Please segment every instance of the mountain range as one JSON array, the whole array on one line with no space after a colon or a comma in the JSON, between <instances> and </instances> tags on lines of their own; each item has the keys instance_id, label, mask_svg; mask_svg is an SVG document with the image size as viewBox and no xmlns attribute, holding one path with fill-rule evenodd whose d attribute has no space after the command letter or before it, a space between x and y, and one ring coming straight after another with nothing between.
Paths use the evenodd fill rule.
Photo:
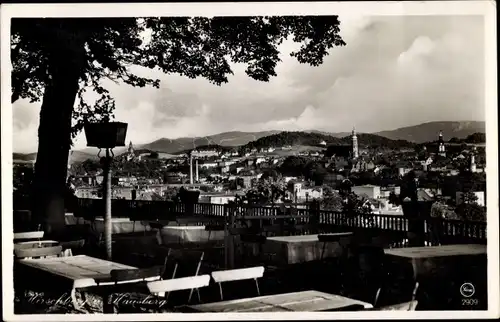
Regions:
<instances>
[{"instance_id":1,"label":"mountain range","mask_svg":"<svg viewBox=\"0 0 500 322\"><path fill-rule=\"evenodd\" d=\"M199 146L216 145L228 147L235 147L245 145L253 141L282 132L277 130L272 131L248 132L233 131L221 133L204 137L197 137L191 138L187 137L175 139L162 138L147 144L141 144L133 145L135 149L147 150L172 154L179 153ZM437 139L439 131L443 131L443 136L446 141L454 137L461 139L478 132L485 133L485 122L477 121L463 121L459 122L451 121L444 121L442 122L430 122L422 124L373 133L370 134L384 137L393 140L405 140L414 143L421 143L433 141ZM85 149L73 151L71 156L70 163L83 161L87 159L97 159L98 149L92 148L85 148ZM347 132L329 132L323 131L312 130L303 132L319 134L339 138L344 138L352 133ZM14 153L14 159L23 160L34 160L36 157L36 153L23 154L19 153ZM127 151L127 147L118 147L113 150L116 156Z\"/></svg>"},{"instance_id":2,"label":"mountain range","mask_svg":"<svg viewBox=\"0 0 500 322\"><path fill-rule=\"evenodd\" d=\"M441 122L430 122L417 125L400 128L394 130L377 132L375 134L395 140L399 139L417 143L421 143L433 141L437 139L439 131L442 131L445 142L454 137L462 139L474 133L486 133L485 122L479 121L463 121L459 122L451 121L443 121Z\"/></svg>"}]
</instances>

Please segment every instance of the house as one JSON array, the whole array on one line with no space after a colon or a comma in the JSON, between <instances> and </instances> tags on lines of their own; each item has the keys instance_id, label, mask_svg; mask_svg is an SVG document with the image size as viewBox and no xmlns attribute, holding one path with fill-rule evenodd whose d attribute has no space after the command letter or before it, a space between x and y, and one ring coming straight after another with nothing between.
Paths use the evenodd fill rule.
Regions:
<instances>
[{"instance_id":1,"label":"house","mask_svg":"<svg viewBox=\"0 0 500 322\"><path fill-rule=\"evenodd\" d=\"M248 188L252 187L252 183L254 179L258 179L258 175L244 175L239 177L243 180L243 184L244 188Z\"/></svg>"},{"instance_id":2,"label":"house","mask_svg":"<svg viewBox=\"0 0 500 322\"><path fill-rule=\"evenodd\" d=\"M378 165L373 169L375 170L373 170L375 174L381 173L379 172L382 171L382 170L388 168L384 165Z\"/></svg>"},{"instance_id":3,"label":"house","mask_svg":"<svg viewBox=\"0 0 500 322\"><path fill-rule=\"evenodd\" d=\"M433 161L432 157L428 157L427 159L420 161L423 166L428 166L432 164L433 162Z\"/></svg>"},{"instance_id":4,"label":"house","mask_svg":"<svg viewBox=\"0 0 500 322\"><path fill-rule=\"evenodd\" d=\"M399 176L403 176L407 174L408 173L414 169L412 168L400 167L399 166L398 171Z\"/></svg>"},{"instance_id":5,"label":"house","mask_svg":"<svg viewBox=\"0 0 500 322\"><path fill-rule=\"evenodd\" d=\"M381 191L380 186L372 185L363 185L359 186L352 186L351 191L358 195L365 195L372 199L376 199L380 198L381 194Z\"/></svg>"},{"instance_id":6,"label":"house","mask_svg":"<svg viewBox=\"0 0 500 322\"><path fill-rule=\"evenodd\" d=\"M485 195L484 191L475 191L473 192L477 199L476 202L478 205L484 207L485 205ZM456 192L456 204L459 205L463 203L463 192Z\"/></svg>"},{"instance_id":7,"label":"house","mask_svg":"<svg viewBox=\"0 0 500 322\"><path fill-rule=\"evenodd\" d=\"M417 191L418 202L419 201L433 201L435 198L435 193L434 193L429 189L421 189L420 187Z\"/></svg>"},{"instance_id":8,"label":"house","mask_svg":"<svg viewBox=\"0 0 500 322\"><path fill-rule=\"evenodd\" d=\"M224 192L220 192L222 193L204 193L200 195L200 202L214 204L228 204L230 200L231 201L234 201L236 197L235 194Z\"/></svg>"},{"instance_id":9,"label":"house","mask_svg":"<svg viewBox=\"0 0 500 322\"><path fill-rule=\"evenodd\" d=\"M264 157L257 157L255 160L255 164L257 165L266 161L266 158Z\"/></svg>"},{"instance_id":10,"label":"house","mask_svg":"<svg viewBox=\"0 0 500 322\"><path fill-rule=\"evenodd\" d=\"M128 187L132 186L137 185L138 181L138 180L136 177L132 176L130 177L122 177L112 178L114 179L113 181L117 180L116 181L115 184L119 186Z\"/></svg>"},{"instance_id":11,"label":"house","mask_svg":"<svg viewBox=\"0 0 500 322\"><path fill-rule=\"evenodd\" d=\"M311 187L309 188L302 188L296 191L297 202L298 201L302 201L306 200L319 199L323 197L323 191L322 187Z\"/></svg>"},{"instance_id":12,"label":"house","mask_svg":"<svg viewBox=\"0 0 500 322\"><path fill-rule=\"evenodd\" d=\"M95 187L79 187L75 189L75 196L79 198L91 198L93 199L98 198L97 193L97 192L99 188Z\"/></svg>"},{"instance_id":13,"label":"house","mask_svg":"<svg viewBox=\"0 0 500 322\"><path fill-rule=\"evenodd\" d=\"M200 163L200 167L203 169L205 169L214 168L218 166L218 163L216 162L205 162L201 164Z\"/></svg>"},{"instance_id":14,"label":"house","mask_svg":"<svg viewBox=\"0 0 500 322\"><path fill-rule=\"evenodd\" d=\"M392 204L386 199L380 199L379 202L372 207L372 211L374 214L387 215L392 215L401 216L403 215L403 211L401 206L395 206Z\"/></svg>"},{"instance_id":15,"label":"house","mask_svg":"<svg viewBox=\"0 0 500 322\"><path fill-rule=\"evenodd\" d=\"M214 149L204 150L196 150L196 149L192 151L193 158L194 157L201 158L205 158L209 157L218 156L219 154L219 152Z\"/></svg>"}]
</instances>

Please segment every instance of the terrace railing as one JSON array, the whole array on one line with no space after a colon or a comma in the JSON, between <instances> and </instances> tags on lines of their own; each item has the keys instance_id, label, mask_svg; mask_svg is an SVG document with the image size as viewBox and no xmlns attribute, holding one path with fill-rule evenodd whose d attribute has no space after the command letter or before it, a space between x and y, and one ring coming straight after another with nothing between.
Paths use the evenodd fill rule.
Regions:
<instances>
[{"instance_id":1,"label":"terrace railing","mask_svg":"<svg viewBox=\"0 0 500 322\"><path fill-rule=\"evenodd\" d=\"M154 201L114 199L112 203L112 217L126 217L136 221L143 220L175 220L179 218L193 218L210 219L217 221L224 221L230 216L234 216L238 221L262 227L283 220L293 224L316 224L316 231L346 231L361 230L365 233L381 234L390 235L393 240L405 239L411 222L407 217L392 215L368 214L349 215L342 212L292 207L284 209L277 206L262 206L246 205L240 206L204 203L188 204L176 203L169 201ZM486 222L470 222L457 220L429 219L424 220L424 233L427 244L448 243L460 243L473 242L486 243ZM103 215L104 204L102 199L89 199L79 198L75 211L75 216L82 217L89 220Z\"/></svg>"}]
</instances>

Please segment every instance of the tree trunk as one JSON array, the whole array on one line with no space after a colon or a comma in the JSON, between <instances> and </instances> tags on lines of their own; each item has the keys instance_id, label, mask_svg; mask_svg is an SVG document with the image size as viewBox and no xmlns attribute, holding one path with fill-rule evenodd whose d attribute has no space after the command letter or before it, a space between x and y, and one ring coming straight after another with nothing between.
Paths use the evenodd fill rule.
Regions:
<instances>
[{"instance_id":1,"label":"tree trunk","mask_svg":"<svg viewBox=\"0 0 500 322\"><path fill-rule=\"evenodd\" d=\"M49 76L46 85L40 115L40 123L38 131L39 145L35 168L35 175L33 185L33 216L37 224L42 224L47 235L55 235L64 231L65 225L65 212L64 199L66 187L68 154L71 144L72 113L77 93L84 60L84 43L73 35L63 34L57 30L55 31L59 39L55 39L53 47L49 49L48 61L49 65Z\"/></svg>"}]
</instances>

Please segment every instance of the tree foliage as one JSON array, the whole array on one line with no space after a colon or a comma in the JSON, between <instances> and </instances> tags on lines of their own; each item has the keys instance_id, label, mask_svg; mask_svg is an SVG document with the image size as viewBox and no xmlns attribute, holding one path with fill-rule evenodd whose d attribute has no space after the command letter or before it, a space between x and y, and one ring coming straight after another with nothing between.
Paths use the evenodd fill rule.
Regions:
<instances>
[{"instance_id":1,"label":"tree foliage","mask_svg":"<svg viewBox=\"0 0 500 322\"><path fill-rule=\"evenodd\" d=\"M320 142L325 141L329 145L333 145L333 149L337 148L335 146L345 147L348 156L352 150L351 146L352 140L351 136L346 136L341 138L326 134L294 131L293 132L286 131L263 137L251 142L242 147L244 151L248 151L254 148L261 149L272 147L277 148L285 146L301 145L310 146L320 146ZM393 140L380 136L372 134L358 134L358 144L365 146L369 146L373 148L379 148L381 147L390 148L412 147L416 144L403 140Z\"/></svg>"},{"instance_id":2,"label":"tree foliage","mask_svg":"<svg viewBox=\"0 0 500 322\"><path fill-rule=\"evenodd\" d=\"M486 133L478 132L476 132L466 137L464 141L467 143L485 143L486 141Z\"/></svg>"},{"instance_id":3,"label":"tree foliage","mask_svg":"<svg viewBox=\"0 0 500 322\"><path fill-rule=\"evenodd\" d=\"M137 75L130 70L133 65L158 69L167 74L174 73L191 78L202 77L217 85L228 82L228 75L233 74L230 62L247 64L246 74L256 80L267 81L276 74L275 69L279 60L278 46L288 37L303 44L299 50L291 53L299 62L319 66L332 47L346 45L339 34L339 19L335 16L275 16L271 17L172 17L150 18L17 18L12 20L11 35L11 56L13 65L12 80L12 103L22 97L36 103L41 99L51 74L51 60L57 50L77 51L82 46L82 53L67 58L78 57L81 67L77 106L74 112L75 124L73 128L75 134L82 129L84 121L111 117L115 107L113 99L101 82L105 79L140 87L149 86L159 87L159 80ZM85 101L84 94L89 89L95 92L99 97L95 104L91 105ZM151 34L151 41L144 43L142 37L146 31Z\"/></svg>"},{"instance_id":4,"label":"tree foliage","mask_svg":"<svg viewBox=\"0 0 500 322\"><path fill-rule=\"evenodd\" d=\"M445 203L441 201L437 201L432 204L430 212L430 216L433 218L447 219L451 220L455 220L459 219L459 218L453 208L445 204Z\"/></svg>"},{"instance_id":5,"label":"tree foliage","mask_svg":"<svg viewBox=\"0 0 500 322\"><path fill-rule=\"evenodd\" d=\"M342 211L343 209L343 200L340 194L336 192L328 186L323 186L323 197L321 200L321 205L322 209L336 211Z\"/></svg>"},{"instance_id":6,"label":"tree foliage","mask_svg":"<svg viewBox=\"0 0 500 322\"><path fill-rule=\"evenodd\" d=\"M305 157L297 156L288 156L284 161L278 169L278 171L284 176L304 177L307 180L313 180L316 185L322 185L324 181L325 177L328 174L328 170L324 168L322 164L314 160Z\"/></svg>"},{"instance_id":7,"label":"tree foliage","mask_svg":"<svg viewBox=\"0 0 500 322\"><path fill-rule=\"evenodd\" d=\"M477 202L478 198L472 191L468 191L463 193L461 197L462 200L455 210L460 219L467 221L486 221L486 211L485 207L480 206Z\"/></svg>"},{"instance_id":8,"label":"tree foliage","mask_svg":"<svg viewBox=\"0 0 500 322\"><path fill-rule=\"evenodd\" d=\"M286 196L286 191L287 191L285 183L282 181L276 182L268 180L262 180L257 181L252 187L253 188L248 189L245 194L241 199L242 202L245 202L251 205L268 205L283 200Z\"/></svg>"},{"instance_id":9,"label":"tree foliage","mask_svg":"<svg viewBox=\"0 0 500 322\"><path fill-rule=\"evenodd\" d=\"M159 88L160 83L158 79L140 76L136 71L140 67L159 70L167 75L173 73L192 78L202 77L214 84L219 85L228 81L228 75L234 74L229 62L246 64L246 74L255 80L266 81L276 75L275 68L280 60L278 47L285 39L290 38L302 46L290 54L300 62L316 66L322 63L330 48L346 45L340 36L338 16L275 16L270 17L163 17L133 18L17 18L11 20L12 103L21 98L34 102L42 100L38 135L39 143L34 181L35 197L33 210L36 220L44 219L47 233L64 229L64 195L68 153L73 139L87 122L112 120L115 107L115 102L105 85L105 79L138 87L151 86ZM94 102L87 100L89 90L97 97ZM143 37L149 33L150 41L144 42Z\"/></svg>"}]
</instances>

